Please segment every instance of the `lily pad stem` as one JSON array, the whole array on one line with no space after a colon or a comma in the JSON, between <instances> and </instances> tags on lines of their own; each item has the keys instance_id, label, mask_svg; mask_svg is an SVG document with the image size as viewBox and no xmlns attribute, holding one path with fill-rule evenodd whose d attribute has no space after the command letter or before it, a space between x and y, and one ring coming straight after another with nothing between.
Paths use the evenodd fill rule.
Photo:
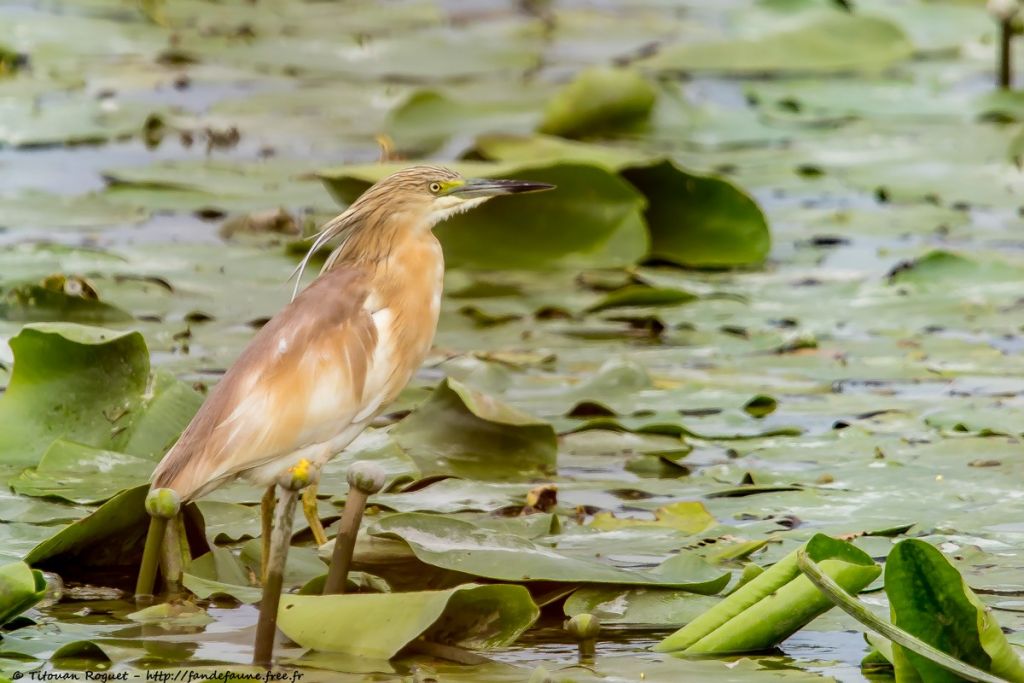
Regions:
<instances>
[{"instance_id":1,"label":"lily pad stem","mask_svg":"<svg viewBox=\"0 0 1024 683\"><path fill-rule=\"evenodd\" d=\"M865 626L897 644L957 674L965 679L979 683L1009 683L1005 680L979 669L935 648L896 626L880 618L870 611L855 598L851 596L837 583L820 569L814 561L802 549L797 552L797 562L800 569L817 588L837 606Z\"/></svg>"},{"instance_id":2,"label":"lily pad stem","mask_svg":"<svg viewBox=\"0 0 1024 683\"><path fill-rule=\"evenodd\" d=\"M371 462L355 462L349 469L347 476L349 490L343 512L328 574L323 591L324 595L345 593L347 576L351 565L355 544L368 497L382 489L386 474L380 466Z\"/></svg>"},{"instance_id":3,"label":"lily pad stem","mask_svg":"<svg viewBox=\"0 0 1024 683\"><path fill-rule=\"evenodd\" d=\"M1004 19L999 22L999 52L998 75L998 84L1001 89L1009 89L1012 82L1012 40L1014 33L1013 24L1013 19Z\"/></svg>"},{"instance_id":4,"label":"lily pad stem","mask_svg":"<svg viewBox=\"0 0 1024 683\"><path fill-rule=\"evenodd\" d=\"M136 601L141 605L152 604L156 575L168 521L176 516L180 509L180 496L170 488L153 489L148 493L145 503L146 510L150 517L150 522L145 543L142 561L136 586Z\"/></svg>"}]
</instances>

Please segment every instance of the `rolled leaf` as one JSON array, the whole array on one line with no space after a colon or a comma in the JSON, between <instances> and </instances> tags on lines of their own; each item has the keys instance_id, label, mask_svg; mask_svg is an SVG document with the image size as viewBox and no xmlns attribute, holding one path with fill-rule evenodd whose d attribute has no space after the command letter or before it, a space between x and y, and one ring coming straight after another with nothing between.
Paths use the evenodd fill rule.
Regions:
<instances>
[{"instance_id":1,"label":"rolled leaf","mask_svg":"<svg viewBox=\"0 0 1024 683\"><path fill-rule=\"evenodd\" d=\"M797 551L795 551L738 589L702 615L653 647L656 652L683 651L689 654L716 654L762 650L778 644L831 607L831 603L801 573L797 563ZM864 552L845 542L818 533L803 547L829 575L850 592L856 594L877 577L881 570Z\"/></svg>"}]
</instances>

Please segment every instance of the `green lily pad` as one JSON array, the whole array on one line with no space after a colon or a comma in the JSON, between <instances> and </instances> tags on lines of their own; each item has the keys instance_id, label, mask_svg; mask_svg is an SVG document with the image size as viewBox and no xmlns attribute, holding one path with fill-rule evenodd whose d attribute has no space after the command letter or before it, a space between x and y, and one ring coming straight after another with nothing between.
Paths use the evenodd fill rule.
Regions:
<instances>
[{"instance_id":1,"label":"green lily pad","mask_svg":"<svg viewBox=\"0 0 1024 683\"><path fill-rule=\"evenodd\" d=\"M720 599L713 596L701 595L686 591L657 588L636 588L627 590L597 586L579 588L569 596L563 607L565 615L569 617L585 613L594 615L605 625L626 625L640 627L676 626L691 621L712 607Z\"/></svg>"},{"instance_id":2,"label":"green lily pad","mask_svg":"<svg viewBox=\"0 0 1024 683\"><path fill-rule=\"evenodd\" d=\"M655 510L655 520L632 518L617 518L609 512L598 513L591 522L590 526L597 529L606 530L618 529L639 526L648 526L672 528L688 534L697 534L707 529L717 523L715 519L701 502L678 502Z\"/></svg>"},{"instance_id":3,"label":"green lily pad","mask_svg":"<svg viewBox=\"0 0 1024 683\"><path fill-rule=\"evenodd\" d=\"M885 572L885 589L890 601L893 624L962 661L1011 681L1024 681L1024 665L1008 642L992 612L975 594L941 552L926 542L918 539L908 539L897 544L887 558ZM893 644L893 658L898 680L937 681L960 681L960 677L917 654ZM936 619L935 614L941 614L943 619Z\"/></svg>"},{"instance_id":4,"label":"green lily pad","mask_svg":"<svg viewBox=\"0 0 1024 683\"><path fill-rule=\"evenodd\" d=\"M44 285L25 284L9 288L0 301L0 319L23 322L39 322L62 321L90 324L100 324L126 322L134 319L130 314L106 302L87 296L71 294L64 290Z\"/></svg>"},{"instance_id":5,"label":"green lily pad","mask_svg":"<svg viewBox=\"0 0 1024 683\"><path fill-rule=\"evenodd\" d=\"M767 255L771 245L769 229L765 217L755 201L727 181L713 177L690 174L669 161L650 166L625 169L622 175L648 198L646 216L651 234L651 256L687 266L718 268L760 264Z\"/></svg>"},{"instance_id":6,"label":"green lily pad","mask_svg":"<svg viewBox=\"0 0 1024 683\"><path fill-rule=\"evenodd\" d=\"M672 71L705 71L740 74L821 73L880 70L895 62L908 58L913 52L913 45L897 26L883 19L837 10L821 12L804 12L807 18L794 26L785 26L756 35L670 46L640 63L647 68Z\"/></svg>"},{"instance_id":7,"label":"green lily pad","mask_svg":"<svg viewBox=\"0 0 1024 683\"><path fill-rule=\"evenodd\" d=\"M407 543L419 560L437 567L500 581L550 581L642 586L649 585L679 588L698 593L713 594L722 590L729 580L729 574L713 567L694 555L684 553L671 557L658 567L648 571L629 570L606 563L565 554L520 536L478 527L472 523L443 516L418 513L401 513L381 519L370 531L372 535L400 539Z\"/></svg>"},{"instance_id":8,"label":"green lily pad","mask_svg":"<svg viewBox=\"0 0 1024 683\"><path fill-rule=\"evenodd\" d=\"M611 292L589 308L590 311L596 312L610 309L634 307L661 307L678 305L690 302L698 298L693 294L681 289L652 287L645 285L630 285Z\"/></svg>"},{"instance_id":9,"label":"green lily pad","mask_svg":"<svg viewBox=\"0 0 1024 683\"><path fill-rule=\"evenodd\" d=\"M501 131L508 132L512 131L527 132L533 128L540 116L531 102L524 103L519 99L485 102L456 99L436 90L418 90L411 95L390 113L387 128L398 148L403 150L428 151L437 148L453 137L469 138L473 135Z\"/></svg>"},{"instance_id":10,"label":"green lily pad","mask_svg":"<svg viewBox=\"0 0 1024 683\"><path fill-rule=\"evenodd\" d=\"M0 566L0 625L6 624L23 612L33 606L42 599L46 591L47 584L45 579L40 571L32 569L24 562L15 562Z\"/></svg>"},{"instance_id":11,"label":"green lily pad","mask_svg":"<svg viewBox=\"0 0 1024 683\"><path fill-rule=\"evenodd\" d=\"M770 250L770 232L765 216L754 200L727 180L692 172L680 166L676 161L632 149L566 141L544 136L521 137L491 136L477 140L477 151L487 157L506 163L525 163L531 159L570 161L598 165L620 174L647 198L645 217L651 237L650 256L686 266L716 268L759 264Z\"/></svg>"},{"instance_id":12,"label":"green lily pad","mask_svg":"<svg viewBox=\"0 0 1024 683\"><path fill-rule=\"evenodd\" d=\"M27 496L60 498L69 502L83 504L97 504L106 501L122 490L146 483L154 467L153 460L107 450L93 448L69 441L58 439L51 444L35 468L27 469L8 483L16 492Z\"/></svg>"},{"instance_id":13,"label":"green lily pad","mask_svg":"<svg viewBox=\"0 0 1024 683\"><path fill-rule=\"evenodd\" d=\"M0 198L0 227L15 230L51 228L84 229L101 229L140 223L148 217L148 212L139 207L110 202L97 194L70 196L33 191L27 191L13 196Z\"/></svg>"},{"instance_id":14,"label":"green lily pad","mask_svg":"<svg viewBox=\"0 0 1024 683\"><path fill-rule=\"evenodd\" d=\"M656 99L656 91L639 73L631 69L591 68L581 72L548 102L538 129L542 133L570 138L578 138L632 131L647 121Z\"/></svg>"},{"instance_id":15,"label":"green lily pad","mask_svg":"<svg viewBox=\"0 0 1024 683\"><path fill-rule=\"evenodd\" d=\"M229 596L244 604L259 602L262 596L262 588L252 584L250 574L241 561L225 548L212 548L211 551L193 560L183 574L182 585L201 599L217 596Z\"/></svg>"},{"instance_id":16,"label":"green lily pad","mask_svg":"<svg viewBox=\"0 0 1024 683\"><path fill-rule=\"evenodd\" d=\"M537 619L539 611L526 589L520 586L468 584L443 591L317 596L286 595L282 597L278 626L290 638L304 647L326 652L335 652L380 659L389 659L418 638L467 648L484 649L504 646L511 643Z\"/></svg>"},{"instance_id":17,"label":"green lily pad","mask_svg":"<svg viewBox=\"0 0 1024 683\"><path fill-rule=\"evenodd\" d=\"M195 391L165 373L150 374L148 350L139 332L121 332L66 323L26 325L10 342L15 358L14 369L6 392L0 400L0 421L11 427L0 432L0 462L33 466L54 440L63 439L95 448L108 449L155 460L172 444L200 404L201 398Z\"/></svg>"},{"instance_id":18,"label":"green lily pad","mask_svg":"<svg viewBox=\"0 0 1024 683\"><path fill-rule=\"evenodd\" d=\"M459 476L492 479L507 479L546 473L555 467L557 446L554 428L545 421L527 414L492 397L468 387L453 379L447 379L436 388L429 400L420 406L391 431L392 437L415 462L423 474L454 474Z\"/></svg>"},{"instance_id":19,"label":"green lily pad","mask_svg":"<svg viewBox=\"0 0 1024 683\"><path fill-rule=\"evenodd\" d=\"M140 557L148 525L148 518L144 504L149 484L138 486L118 494L86 517L64 528L31 549L24 559L27 564L55 570L67 577L73 576L76 572L89 567L135 567ZM75 570L65 572L64 568Z\"/></svg>"}]
</instances>

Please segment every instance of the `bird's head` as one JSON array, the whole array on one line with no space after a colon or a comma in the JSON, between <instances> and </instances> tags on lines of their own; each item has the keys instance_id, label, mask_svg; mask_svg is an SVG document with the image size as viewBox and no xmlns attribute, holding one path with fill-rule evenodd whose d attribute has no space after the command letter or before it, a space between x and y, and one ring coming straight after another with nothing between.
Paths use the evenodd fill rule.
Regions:
<instances>
[{"instance_id":1,"label":"bird's head","mask_svg":"<svg viewBox=\"0 0 1024 683\"><path fill-rule=\"evenodd\" d=\"M530 181L495 179L466 179L460 174L446 168L433 166L416 166L396 172L367 190L353 205L352 209L369 208L381 205L389 207L390 211L411 214L422 222L423 227L430 228L451 216L478 206L489 199L500 195L533 192L552 189L553 185Z\"/></svg>"},{"instance_id":2,"label":"bird's head","mask_svg":"<svg viewBox=\"0 0 1024 683\"><path fill-rule=\"evenodd\" d=\"M325 269L347 258L373 260L383 254L390 253L389 240L404 230L429 230L452 215L463 212L499 195L527 193L553 189L553 185L531 181L499 179L467 179L447 168L432 166L416 166L401 170L381 180L368 189L343 213L323 226L306 255L292 275L298 277L293 297L297 294L302 273L313 254L334 237L345 236L347 242L334 252L325 265Z\"/></svg>"}]
</instances>

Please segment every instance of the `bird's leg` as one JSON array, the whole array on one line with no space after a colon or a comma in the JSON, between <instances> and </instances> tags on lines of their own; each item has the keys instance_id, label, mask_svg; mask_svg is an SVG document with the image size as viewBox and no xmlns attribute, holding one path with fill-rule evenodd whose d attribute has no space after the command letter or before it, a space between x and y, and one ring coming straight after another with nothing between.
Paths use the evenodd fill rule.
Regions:
<instances>
[{"instance_id":1,"label":"bird's leg","mask_svg":"<svg viewBox=\"0 0 1024 683\"><path fill-rule=\"evenodd\" d=\"M135 592L137 602L141 604L150 604L153 599L153 592L157 570L168 521L176 516L180 508L180 499L177 493L171 489L163 488L149 491L144 506L151 517Z\"/></svg>"},{"instance_id":2,"label":"bird's leg","mask_svg":"<svg viewBox=\"0 0 1024 683\"><path fill-rule=\"evenodd\" d=\"M335 545L327 578L324 585L323 594L339 594L345 591L348 571L352 560L355 544L368 497L382 489L386 476L384 471L377 463L361 461L354 463L347 472L347 479L349 486L338 534L335 539Z\"/></svg>"},{"instance_id":3,"label":"bird's leg","mask_svg":"<svg viewBox=\"0 0 1024 683\"><path fill-rule=\"evenodd\" d=\"M286 471L278 480L278 500L275 507L269 557L255 641L253 663L260 666L269 667L272 659L274 642L276 633L276 622L283 583L283 576L290 544L293 518L299 491L309 485L316 473L307 460L303 459L295 466Z\"/></svg>"},{"instance_id":4,"label":"bird's leg","mask_svg":"<svg viewBox=\"0 0 1024 683\"><path fill-rule=\"evenodd\" d=\"M267 579L267 572L269 563L273 517L276 498L276 484L272 484L267 490L261 500L261 571L260 576L261 584L265 584Z\"/></svg>"},{"instance_id":5,"label":"bird's leg","mask_svg":"<svg viewBox=\"0 0 1024 683\"><path fill-rule=\"evenodd\" d=\"M313 483L303 491L302 498L302 503L303 511L317 546L321 546L327 542L326 533L319 517L317 506L317 499L318 487L316 483Z\"/></svg>"}]
</instances>

